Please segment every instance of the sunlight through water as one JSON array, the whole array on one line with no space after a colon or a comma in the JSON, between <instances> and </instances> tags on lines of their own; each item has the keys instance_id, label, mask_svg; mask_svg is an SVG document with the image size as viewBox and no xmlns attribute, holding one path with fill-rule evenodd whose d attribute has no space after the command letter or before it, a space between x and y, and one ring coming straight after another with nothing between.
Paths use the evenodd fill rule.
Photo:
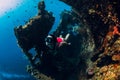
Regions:
<instances>
[{"instance_id":1,"label":"sunlight through water","mask_svg":"<svg viewBox=\"0 0 120 80\"><path fill-rule=\"evenodd\" d=\"M8 12L15 9L16 8L22 3L22 0L0 0L0 17L3 16Z\"/></svg>"}]
</instances>

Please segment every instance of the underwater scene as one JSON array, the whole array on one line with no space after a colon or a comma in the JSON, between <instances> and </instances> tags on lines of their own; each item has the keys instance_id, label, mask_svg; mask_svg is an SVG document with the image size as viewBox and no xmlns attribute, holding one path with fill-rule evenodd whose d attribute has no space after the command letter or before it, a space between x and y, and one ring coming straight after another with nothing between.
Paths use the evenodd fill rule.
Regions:
<instances>
[{"instance_id":1,"label":"underwater scene","mask_svg":"<svg viewBox=\"0 0 120 80\"><path fill-rule=\"evenodd\" d=\"M120 20L120 0L0 0L0 80L120 80Z\"/></svg>"}]
</instances>

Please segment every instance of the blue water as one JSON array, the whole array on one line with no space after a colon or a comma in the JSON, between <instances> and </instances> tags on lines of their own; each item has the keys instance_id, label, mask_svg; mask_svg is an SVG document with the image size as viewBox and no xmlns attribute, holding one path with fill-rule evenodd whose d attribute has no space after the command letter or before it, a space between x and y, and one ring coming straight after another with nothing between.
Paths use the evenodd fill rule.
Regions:
<instances>
[{"instance_id":1,"label":"blue water","mask_svg":"<svg viewBox=\"0 0 120 80\"><path fill-rule=\"evenodd\" d=\"M28 63L29 65L29 63L19 47L17 45L16 39L14 34L13 29L15 26L23 25L32 17L37 15L37 5L39 1L40 0L23 0L23 3L20 4L18 8L17 6L16 9L7 12L4 14L5 15L0 17L0 80L31 80L35 80L27 73L25 68ZM53 13L56 18L55 22L53 26L53 27L50 32L54 31L59 23L60 19L60 13L65 9L70 10L71 8L63 3L58 1L59 0L45 0L46 8L46 10L53 12Z\"/></svg>"}]
</instances>

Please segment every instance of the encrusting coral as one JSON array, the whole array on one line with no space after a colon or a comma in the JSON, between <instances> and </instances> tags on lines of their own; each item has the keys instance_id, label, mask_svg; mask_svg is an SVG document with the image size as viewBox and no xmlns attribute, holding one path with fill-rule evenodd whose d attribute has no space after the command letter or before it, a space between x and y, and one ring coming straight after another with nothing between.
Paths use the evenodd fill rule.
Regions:
<instances>
[{"instance_id":1,"label":"encrusting coral","mask_svg":"<svg viewBox=\"0 0 120 80\"><path fill-rule=\"evenodd\" d=\"M49 49L45 44L45 39L51 28L53 24L55 19L50 12L46 11L44 1L40 2L38 7L39 11L38 16L35 16L37 17L31 19L25 26L18 26L20 27L14 29L16 37L17 37L19 46L20 46L31 63L31 64L32 65L27 67L27 71L38 80L91 80L120 80L120 20L120 9L120 4L119 0L66 0L59 0L71 6L72 7L72 11L64 11L61 15L61 21L58 27L53 33L52 35L57 36L61 36L65 37L68 33L70 35L68 41L72 44L68 45L65 44L59 47L58 47L54 50ZM34 57L29 51L32 48L34 48L36 52ZM38 63L36 63L36 60L38 60Z\"/></svg>"}]
</instances>

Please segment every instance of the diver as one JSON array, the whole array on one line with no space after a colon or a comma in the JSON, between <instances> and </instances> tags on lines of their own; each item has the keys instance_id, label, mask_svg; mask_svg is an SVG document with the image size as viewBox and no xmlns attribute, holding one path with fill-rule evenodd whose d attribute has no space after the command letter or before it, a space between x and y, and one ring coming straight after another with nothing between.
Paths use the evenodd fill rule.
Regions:
<instances>
[{"instance_id":1,"label":"diver","mask_svg":"<svg viewBox=\"0 0 120 80\"><path fill-rule=\"evenodd\" d=\"M45 40L46 43L45 43L48 48L52 50L56 50L54 49L61 47L63 44L70 45L72 44L67 42L67 41L70 35L69 32L65 37L64 39L61 34L59 37L57 37L53 35L48 35Z\"/></svg>"}]
</instances>

